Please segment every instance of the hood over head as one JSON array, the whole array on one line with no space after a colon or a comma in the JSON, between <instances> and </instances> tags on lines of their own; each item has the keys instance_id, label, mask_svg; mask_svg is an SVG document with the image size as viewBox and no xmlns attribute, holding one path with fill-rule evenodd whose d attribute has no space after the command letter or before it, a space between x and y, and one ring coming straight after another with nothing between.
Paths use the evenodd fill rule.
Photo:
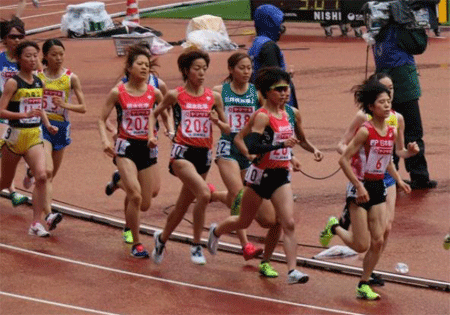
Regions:
<instances>
[{"instance_id":1,"label":"hood over head","mask_svg":"<svg viewBox=\"0 0 450 315\"><path fill-rule=\"evenodd\" d=\"M280 9L273 5L267 4L258 7L255 11L254 16L254 20L256 32L258 36L265 36L275 41L278 41L281 31L281 26L283 22L284 18L284 13Z\"/></svg>"}]
</instances>

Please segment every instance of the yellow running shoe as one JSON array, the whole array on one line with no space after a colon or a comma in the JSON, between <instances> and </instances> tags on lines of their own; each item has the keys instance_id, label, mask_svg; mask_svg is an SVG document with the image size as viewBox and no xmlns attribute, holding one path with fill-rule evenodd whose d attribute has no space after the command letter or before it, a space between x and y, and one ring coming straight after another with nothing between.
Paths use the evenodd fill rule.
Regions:
<instances>
[{"instance_id":1,"label":"yellow running shoe","mask_svg":"<svg viewBox=\"0 0 450 315\"><path fill-rule=\"evenodd\" d=\"M231 215L236 216L240 214L240 211L242 199L243 193L243 189L241 189L233 201L231 207Z\"/></svg>"},{"instance_id":2,"label":"yellow running shoe","mask_svg":"<svg viewBox=\"0 0 450 315\"><path fill-rule=\"evenodd\" d=\"M278 276L278 272L275 271L272 267L269 262L262 262L259 266L259 270L260 274L266 277L273 278L279 277Z\"/></svg>"},{"instance_id":3,"label":"yellow running shoe","mask_svg":"<svg viewBox=\"0 0 450 315\"><path fill-rule=\"evenodd\" d=\"M380 295L373 291L369 285L367 284L363 284L359 287L360 286L357 286L356 291L356 297L361 299L372 300L376 300L380 299Z\"/></svg>"},{"instance_id":4,"label":"yellow running shoe","mask_svg":"<svg viewBox=\"0 0 450 315\"><path fill-rule=\"evenodd\" d=\"M335 235L333 235L331 230L332 226L337 225L339 225L339 222L337 218L332 216L333 217L330 217L324 229L321 233L319 239L320 242L322 246L326 247L329 243L333 237Z\"/></svg>"},{"instance_id":5,"label":"yellow running shoe","mask_svg":"<svg viewBox=\"0 0 450 315\"><path fill-rule=\"evenodd\" d=\"M443 245L444 249L449 250L450 248L450 234L447 234L444 240Z\"/></svg>"},{"instance_id":6,"label":"yellow running shoe","mask_svg":"<svg viewBox=\"0 0 450 315\"><path fill-rule=\"evenodd\" d=\"M125 243L129 244L133 244L134 241L133 236L131 230L127 230L125 231L124 229L123 234L123 239Z\"/></svg>"}]
</instances>

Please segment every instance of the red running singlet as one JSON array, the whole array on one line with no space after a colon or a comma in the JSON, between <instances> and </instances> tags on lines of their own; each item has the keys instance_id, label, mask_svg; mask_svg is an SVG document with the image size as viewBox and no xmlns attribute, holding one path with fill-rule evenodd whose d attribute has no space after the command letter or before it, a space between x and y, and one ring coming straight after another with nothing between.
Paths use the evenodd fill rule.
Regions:
<instances>
[{"instance_id":1,"label":"red running singlet","mask_svg":"<svg viewBox=\"0 0 450 315\"><path fill-rule=\"evenodd\" d=\"M269 125L265 129L263 134L266 140L273 145L278 145L294 135L294 130L288 119L286 112L282 112L282 117L278 118L268 112L265 108L260 108L257 112L262 112L268 115L269 119ZM292 148L280 148L282 149L273 150L262 155L262 157L255 166L261 169L271 169L280 168L289 169L290 163L292 156Z\"/></svg>"},{"instance_id":2,"label":"red running singlet","mask_svg":"<svg viewBox=\"0 0 450 315\"><path fill-rule=\"evenodd\" d=\"M118 137L124 139L148 140L148 119L155 103L155 97L154 88L150 85L148 85L147 91L140 96L131 96L126 90L124 84L120 84L118 87L119 92L118 101L116 105L118 125ZM154 132L156 136L156 130Z\"/></svg>"},{"instance_id":3,"label":"red running singlet","mask_svg":"<svg viewBox=\"0 0 450 315\"><path fill-rule=\"evenodd\" d=\"M174 107L174 115L176 130L176 134L173 141L178 144L187 146L207 148L211 149L213 140L212 131L212 124L210 118L210 112L215 102L213 92L209 89L205 87L203 95L199 96L193 96L187 93L184 87L177 87L176 89L178 92L177 103Z\"/></svg>"},{"instance_id":4,"label":"red running singlet","mask_svg":"<svg viewBox=\"0 0 450 315\"><path fill-rule=\"evenodd\" d=\"M364 145L357 154L361 162L361 167L357 174L359 178L363 173L363 178L370 181L383 179L388 165L392 158L394 143L394 135L395 127L393 126L387 125L387 131L385 136L381 136L370 122L366 122L362 125L367 128L369 133L368 137Z\"/></svg>"}]
</instances>

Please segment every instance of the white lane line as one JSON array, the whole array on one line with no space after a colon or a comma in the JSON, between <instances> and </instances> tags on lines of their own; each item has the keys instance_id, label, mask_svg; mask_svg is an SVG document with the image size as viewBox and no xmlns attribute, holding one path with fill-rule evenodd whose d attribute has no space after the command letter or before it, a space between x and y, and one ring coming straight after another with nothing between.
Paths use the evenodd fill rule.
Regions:
<instances>
[{"instance_id":1,"label":"white lane line","mask_svg":"<svg viewBox=\"0 0 450 315\"><path fill-rule=\"evenodd\" d=\"M0 295L16 298L24 300L42 303L66 308L71 309L88 312L89 313L99 314L106 315L119 315L119 314L100 311L94 309L90 309L67 304L64 304L46 300L31 297L27 296L10 293L8 292L0 291Z\"/></svg>"},{"instance_id":2,"label":"white lane line","mask_svg":"<svg viewBox=\"0 0 450 315\"><path fill-rule=\"evenodd\" d=\"M306 304L298 303L282 300L259 296L236 292L210 287L192 284L179 281L160 278L142 274L127 271L103 266L93 264L56 256L42 253L21 248L1 243L0 242L0 247L15 251L23 252L29 254L48 258L83 266L130 276L176 285L207 291L253 299L263 301L281 304L316 310L325 311L332 313L356 315L362 315L362 314L328 308Z\"/></svg>"}]
</instances>

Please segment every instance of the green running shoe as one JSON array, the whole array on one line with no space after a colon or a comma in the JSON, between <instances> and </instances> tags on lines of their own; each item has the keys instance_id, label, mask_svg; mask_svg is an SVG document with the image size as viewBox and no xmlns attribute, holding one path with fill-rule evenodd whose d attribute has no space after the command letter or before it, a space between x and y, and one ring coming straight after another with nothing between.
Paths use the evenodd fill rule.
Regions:
<instances>
[{"instance_id":1,"label":"green running shoe","mask_svg":"<svg viewBox=\"0 0 450 315\"><path fill-rule=\"evenodd\" d=\"M23 204L27 203L29 199L28 197L20 194L16 192L12 192L10 195L10 198L13 206L15 207L20 205Z\"/></svg>"},{"instance_id":2,"label":"green running shoe","mask_svg":"<svg viewBox=\"0 0 450 315\"><path fill-rule=\"evenodd\" d=\"M319 239L320 242L322 246L327 247L334 235L332 234L331 227L335 225L339 225L339 222L337 218L332 216L333 217L330 217L324 229L321 233Z\"/></svg>"},{"instance_id":3,"label":"green running shoe","mask_svg":"<svg viewBox=\"0 0 450 315\"><path fill-rule=\"evenodd\" d=\"M243 189L241 189L234 200L231 206L231 215L232 215L236 216L240 214L240 211L242 199L243 193Z\"/></svg>"},{"instance_id":4,"label":"green running shoe","mask_svg":"<svg viewBox=\"0 0 450 315\"><path fill-rule=\"evenodd\" d=\"M443 246L445 250L449 250L450 248L450 234L447 234L445 238L444 239Z\"/></svg>"},{"instance_id":5,"label":"green running shoe","mask_svg":"<svg viewBox=\"0 0 450 315\"><path fill-rule=\"evenodd\" d=\"M376 300L380 299L380 295L373 291L369 285L367 284L362 284L359 288L357 285L356 292L356 297L361 299L372 300Z\"/></svg>"},{"instance_id":6,"label":"green running shoe","mask_svg":"<svg viewBox=\"0 0 450 315\"><path fill-rule=\"evenodd\" d=\"M123 239L125 243L129 244L133 244L134 241L133 236L131 230L127 230L126 232L124 229L123 234Z\"/></svg>"},{"instance_id":7,"label":"green running shoe","mask_svg":"<svg viewBox=\"0 0 450 315\"><path fill-rule=\"evenodd\" d=\"M279 277L278 276L278 272L275 271L272 267L269 262L264 262L260 264L259 265L259 270L260 274L266 277L273 278Z\"/></svg>"}]
</instances>

